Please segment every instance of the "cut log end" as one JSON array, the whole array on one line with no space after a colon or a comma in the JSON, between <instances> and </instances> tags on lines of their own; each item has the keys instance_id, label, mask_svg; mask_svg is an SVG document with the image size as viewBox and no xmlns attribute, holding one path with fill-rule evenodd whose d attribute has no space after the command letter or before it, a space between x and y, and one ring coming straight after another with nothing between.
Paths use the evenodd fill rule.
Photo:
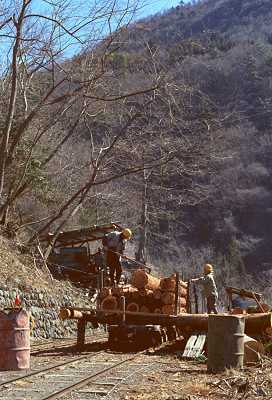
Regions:
<instances>
[{"instance_id":1,"label":"cut log end","mask_svg":"<svg viewBox=\"0 0 272 400\"><path fill-rule=\"evenodd\" d=\"M139 310L139 305L136 303L132 302L128 304L126 310L132 312L138 312Z\"/></svg>"},{"instance_id":2,"label":"cut log end","mask_svg":"<svg viewBox=\"0 0 272 400\"><path fill-rule=\"evenodd\" d=\"M160 284L160 279L149 274L143 270L139 269L134 272L132 279L132 285L139 289L147 289L154 290L158 288Z\"/></svg>"},{"instance_id":3,"label":"cut log end","mask_svg":"<svg viewBox=\"0 0 272 400\"><path fill-rule=\"evenodd\" d=\"M114 310L118 309L118 302L115 296L109 295L102 301L101 305L101 309L104 310Z\"/></svg>"},{"instance_id":4,"label":"cut log end","mask_svg":"<svg viewBox=\"0 0 272 400\"><path fill-rule=\"evenodd\" d=\"M61 308L59 313L59 317L61 320L65 320L70 318L71 316L71 312L70 310L65 308Z\"/></svg>"},{"instance_id":5,"label":"cut log end","mask_svg":"<svg viewBox=\"0 0 272 400\"><path fill-rule=\"evenodd\" d=\"M150 313L150 311L148 307L144 305L140 307L140 312L145 313Z\"/></svg>"}]
</instances>

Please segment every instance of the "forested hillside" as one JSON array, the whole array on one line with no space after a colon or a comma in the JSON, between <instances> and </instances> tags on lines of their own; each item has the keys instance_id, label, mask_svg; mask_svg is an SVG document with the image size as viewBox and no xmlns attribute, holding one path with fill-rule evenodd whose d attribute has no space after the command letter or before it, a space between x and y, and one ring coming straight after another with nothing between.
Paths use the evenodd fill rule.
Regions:
<instances>
[{"instance_id":1,"label":"forested hillside","mask_svg":"<svg viewBox=\"0 0 272 400\"><path fill-rule=\"evenodd\" d=\"M58 29L36 23L36 31L24 23L26 15L30 13L31 1L22 1L26 8L16 12L17 23L9 9L4 10L0 26L0 31L11 40L12 52L5 46L10 66L2 71L1 100L1 126L2 132L0 176L1 220L7 233L19 235L23 243L33 243L36 234L48 231L57 232L67 228L117 221L132 228L138 258L147 258L167 269L182 268L190 276L208 259L224 272L221 276L223 283L234 283L247 272L255 275L262 271L258 278L264 287L272 267L272 250L270 244L272 217L272 138L271 133L272 111L271 103L272 87L272 9L270 0L207 0L179 6L164 13L130 24L129 17L133 9L120 10L107 37L99 40L100 31L91 30L93 21L114 18L109 3L103 2L104 12L95 8L90 16L90 29L80 53L65 61L57 47L61 42ZM62 27L64 10L60 7L52 20ZM79 25L64 29L74 41ZM23 40L19 29L22 22Z\"/></svg>"},{"instance_id":2,"label":"forested hillside","mask_svg":"<svg viewBox=\"0 0 272 400\"><path fill-rule=\"evenodd\" d=\"M161 66L175 77L175 81L182 85L198 90L209 101L208 126L205 134L211 134L217 141L210 155L209 166L212 172L204 167L201 183L205 185L205 190L193 201L188 202L175 212L175 218L180 211L180 218L176 219L175 239L186 248L191 247L198 249L204 245L207 252L215 250L217 254L232 265L238 264L249 271L270 270L272 253L270 244L271 228L271 122L272 32L271 25L272 9L270 1L211 1L200 1L198 4L180 6L162 15L155 16L136 25L130 36L131 45L145 41L154 52L160 54ZM190 111L196 109L192 103ZM183 123L188 121L188 116Z\"/></svg>"}]
</instances>

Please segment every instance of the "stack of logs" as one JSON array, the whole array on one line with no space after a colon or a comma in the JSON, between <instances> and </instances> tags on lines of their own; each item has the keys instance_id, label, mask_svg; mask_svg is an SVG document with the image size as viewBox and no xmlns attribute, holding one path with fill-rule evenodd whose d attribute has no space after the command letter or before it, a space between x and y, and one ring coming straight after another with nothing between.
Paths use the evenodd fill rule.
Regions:
<instances>
[{"instance_id":1,"label":"stack of logs","mask_svg":"<svg viewBox=\"0 0 272 400\"><path fill-rule=\"evenodd\" d=\"M170 314L175 314L175 309L176 293L178 292L177 310L178 314L186 313L187 285L185 282L179 281L176 289L176 275L173 275L168 278L162 278L160 279L149 274L143 270L140 269L134 272L132 280L132 285L128 285L123 287L104 288L100 291L99 298L102 310L117 310L121 308L121 297L125 296L126 309L127 311L147 313Z\"/></svg>"}]
</instances>

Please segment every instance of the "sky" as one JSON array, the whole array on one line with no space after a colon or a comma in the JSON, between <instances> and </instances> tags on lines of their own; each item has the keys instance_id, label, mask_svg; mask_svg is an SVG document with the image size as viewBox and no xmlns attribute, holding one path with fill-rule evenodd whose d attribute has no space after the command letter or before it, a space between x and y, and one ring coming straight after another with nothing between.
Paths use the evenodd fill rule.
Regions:
<instances>
[{"instance_id":1,"label":"sky","mask_svg":"<svg viewBox=\"0 0 272 400\"><path fill-rule=\"evenodd\" d=\"M146 6L143 11L143 16L146 16L154 14L158 12L160 12L176 6L180 4L180 0L149 0L149 5ZM188 2L188 0L186 1L184 1L184 3Z\"/></svg>"},{"instance_id":2,"label":"sky","mask_svg":"<svg viewBox=\"0 0 272 400\"><path fill-rule=\"evenodd\" d=\"M89 9L93 8L99 10L101 6L106 7L109 2L108 8L111 9L112 0L63 0L63 7L68 3L67 12L68 19L65 20L65 27L69 29L69 19L72 27L79 20L85 17ZM139 0L141 7L134 16L134 20L141 19L167 10L180 4L180 0ZM12 53L11 49L14 43L14 25L11 20L10 24L5 25L1 32L2 34L0 48L0 72L5 71L10 61ZM109 30L108 18L106 17L97 20L89 25L85 24L86 28L79 31L77 35L81 34L82 43L86 37L90 37L90 33L98 38L102 38L107 35ZM61 53L64 58L70 57L78 53L81 49L81 44L62 31L62 36L56 44L63 48ZM32 0L27 11L31 14L39 14L51 16L54 9L54 0ZM120 14L122 15L122 7L120 13L116 12L116 17L111 19L111 29L114 30L120 20L125 24L129 21L131 14L127 13L127 18L120 18ZM39 22L35 21L35 17L27 21L34 21L33 30L38 29L41 25L46 23L46 20L39 18ZM52 24L48 19L47 25L42 28L45 36L48 31L48 38L52 29ZM133 5L135 0L117 0L118 7L122 4L126 5L128 4ZM96 46L97 41L91 40L90 46L93 42ZM58 36L59 30L55 30L55 35ZM62 0L57 0L56 3L60 4ZM184 0L184 4L189 2L189 0ZM14 10L10 10L11 16Z\"/></svg>"}]
</instances>

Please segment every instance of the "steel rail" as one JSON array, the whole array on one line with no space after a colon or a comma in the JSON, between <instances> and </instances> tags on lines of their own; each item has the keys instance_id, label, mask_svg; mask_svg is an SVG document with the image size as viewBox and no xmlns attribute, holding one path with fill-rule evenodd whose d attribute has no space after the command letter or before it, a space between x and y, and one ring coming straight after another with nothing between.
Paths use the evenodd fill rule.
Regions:
<instances>
[{"instance_id":1,"label":"steel rail","mask_svg":"<svg viewBox=\"0 0 272 400\"><path fill-rule=\"evenodd\" d=\"M38 353L40 348L42 351L51 345L57 346L64 345L68 345L74 342L77 343L77 338L75 337L73 338L61 338L48 341L49 342L44 341L41 343L33 343L31 344L31 348L35 347L34 348L31 352L32 355ZM91 342L85 344L95 343L94 342L98 339L103 339L103 338L107 339L107 335L100 333L101 334L90 336L86 336L86 340L91 339Z\"/></svg>"},{"instance_id":2,"label":"steel rail","mask_svg":"<svg viewBox=\"0 0 272 400\"><path fill-rule=\"evenodd\" d=\"M141 366L137 371L133 371L134 372L130 373L123 378L122 377L122 381L115 384L107 393L104 398L104 400L108 399L111 394L121 385L124 384L125 381L135 374L135 372L137 372L138 373L147 369L151 369L149 368L154 365L154 362L147 366Z\"/></svg>"},{"instance_id":3,"label":"steel rail","mask_svg":"<svg viewBox=\"0 0 272 400\"><path fill-rule=\"evenodd\" d=\"M109 371L121 365L133 360L143 354L143 352L140 352L133 356L119 362L100 371L90 375L79 381L60 390L48 396L44 397L39 400L55 400L64 395L67 394L71 393L73 390L78 389L82 387L87 385L88 383L92 381L92 379Z\"/></svg>"},{"instance_id":4,"label":"steel rail","mask_svg":"<svg viewBox=\"0 0 272 400\"><path fill-rule=\"evenodd\" d=\"M54 400L59 398L91 383L95 385L99 383L91 381L96 377L102 375L109 371L116 369L119 366L134 360L147 352L150 349L146 349L141 351L134 355L114 364L107 367L101 370L83 378L76 382L57 391L39 399L40 400ZM103 354L103 349L93 354L89 354L84 356L78 357L75 359L56 364L52 366L17 377L8 380L0 383L0 387L14 382L19 381L32 376L36 376L58 368L64 366L78 362L82 360L94 359L98 355ZM114 387L110 389L108 393L106 391L106 397L119 386L118 382ZM123 382L136 372L134 371L132 374L131 372L122 378L120 378ZM168 341L156 347L157 349L172 341ZM141 370L142 366L138 369ZM96 391L93 392L96 393Z\"/></svg>"},{"instance_id":5,"label":"steel rail","mask_svg":"<svg viewBox=\"0 0 272 400\"><path fill-rule=\"evenodd\" d=\"M36 343L38 342L32 342L31 344L31 348L34 348L46 346L52 344L58 344L62 342L67 343L71 341L76 340L76 337L72 338L58 338L51 340L44 339L43 341Z\"/></svg>"},{"instance_id":6,"label":"steel rail","mask_svg":"<svg viewBox=\"0 0 272 400\"><path fill-rule=\"evenodd\" d=\"M54 343L60 341L69 341L76 340L77 338L76 336L73 336L69 337L62 337L50 339L31 340L31 346L35 347L44 345L45 344ZM100 332L97 334L94 333L88 336L86 336L86 339L91 339L95 337L96 336L100 336L101 334L102 333ZM101 331L101 329L99 330Z\"/></svg>"},{"instance_id":7,"label":"steel rail","mask_svg":"<svg viewBox=\"0 0 272 400\"><path fill-rule=\"evenodd\" d=\"M146 349L140 352L139 352L133 356L107 367L102 370L88 376L71 385L68 386L52 394L42 398L39 400L55 400L63 396L64 395L71 393L73 390L78 389L87 385L92 382L93 378L94 378L114 369L130 361L134 360L140 356L147 353L148 349ZM106 397L111 393L115 390L114 389L120 384L117 384L106 395ZM132 374L130 373L121 380L125 380L129 378ZM163 343L163 346L168 344L166 343L170 343L173 341L168 341ZM157 346L159 349L162 345ZM140 370L145 368L140 367ZM94 384L97 382L93 382Z\"/></svg>"},{"instance_id":8,"label":"steel rail","mask_svg":"<svg viewBox=\"0 0 272 400\"><path fill-rule=\"evenodd\" d=\"M90 354L83 356L75 358L77 359L72 360L68 360L64 362L56 364L52 366L36 371L31 372L18 377L13 378L3 382L0 382L0 387L26 378L44 373L45 372L56 369L56 368L77 362L87 358L92 358L96 356L98 354L103 353L102 349L101 351L99 351L94 354Z\"/></svg>"}]
</instances>

